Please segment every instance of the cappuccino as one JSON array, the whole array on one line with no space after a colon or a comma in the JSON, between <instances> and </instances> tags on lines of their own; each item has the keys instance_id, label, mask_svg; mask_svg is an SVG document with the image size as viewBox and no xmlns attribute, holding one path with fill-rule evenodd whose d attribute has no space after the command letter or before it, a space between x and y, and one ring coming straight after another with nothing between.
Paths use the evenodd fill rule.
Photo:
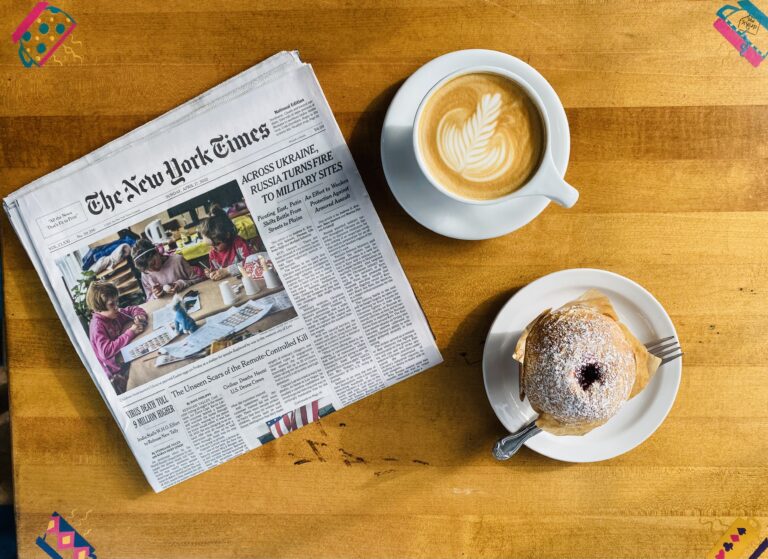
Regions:
<instances>
[{"instance_id":1,"label":"cappuccino","mask_svg":"<svg viewBox=\"0 0 768 559\"><path fill-rule=\"evenodd\" d=\"M477 200L490 200L507 195L522 187L536 171L541 159L544 141L544 127L538 109L522 87L507 77L488 72L479 72L461 75L448 81L431 94L424 104L417 124L417 146L425 168L435 181L447 191L459 197Z\"/></svg>"}]
</instances>

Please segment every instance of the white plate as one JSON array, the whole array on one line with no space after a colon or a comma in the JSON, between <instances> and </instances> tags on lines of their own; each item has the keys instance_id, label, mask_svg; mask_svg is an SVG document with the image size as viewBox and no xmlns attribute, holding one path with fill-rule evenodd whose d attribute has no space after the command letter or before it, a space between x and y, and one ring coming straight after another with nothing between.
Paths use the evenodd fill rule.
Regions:
<instances>
[{"instance_id":1,"label":"white plate","mask_svg":"<svg viewBox=\"0 0 768 559\"><path fill-rule=\"evenodd\" d=\"M483 369L486 392L493 408L500 421L511 432L517 431L536 415L527 400L519 401L519 365L512 357L516 343L525 327L546 308L556 308L578 297L591 288L599 289L609 297L620 319L642 343L677 334L669 316L659 302L646 290L636 283L615 273L593 269L572 269L553 273L536 280L520 290L502 308L491 327L484 346ZM616 415L605 424L583 436L559 436L544 432L536 435L525 443L530 449L554 459L572 462L591 462L609 459L633 449L649 437L662 423L673 405L681 381L682 358L661 366L650 383L636 396L624 404Z\"/></svg>"},{"instance_id":2,"label":"white plate","mask_svg":"<svg viewBox=\"0 0 768 559\"><path fill-rule=\"evenodd\" d=\"M419 168L413 151L412 134L413 123L417 109L422 99L433 85L448 74L468 66L481 65L497 66L515 73L524 79L537 91L543 102L551 123L552 149L554 163L564 177L570 150L569 126L563 106L551 85L533 68L521 60L501 52L477 49L452 52L434 59L423 66L408 78L396 94L386 114L381 136L381 155L384 172L394 196L407 213L422 225L437 233L458 239L475 240L497 237L516 230L533 220L549 203L548 198L537 196L513 199L493 205L478 205L464 204L445 195L430 185Z\"/></svg>"}]
</instances>

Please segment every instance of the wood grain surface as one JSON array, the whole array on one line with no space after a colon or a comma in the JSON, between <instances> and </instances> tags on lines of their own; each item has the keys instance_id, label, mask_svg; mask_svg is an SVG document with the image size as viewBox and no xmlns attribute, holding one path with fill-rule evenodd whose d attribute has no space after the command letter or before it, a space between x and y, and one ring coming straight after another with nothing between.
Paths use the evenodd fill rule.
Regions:
<instances>
[{"instance_id":1,"label":"wood grain surface","mask_svg":"<svg viewBox=\"0 0 768 559\"><path fill-rule=\"evenodd\" d=\"M8 37L35 2L1 1L0 31L7 34L0 52L0 188L4 195L119 136L279 50L296 48L314 67L394 247L435 332L445 363L162 493L153 494L67 339L37 276L4 216L2 222L16 510L21 557L41 557L34 542L54 510L64 515L95 546L99 557L349 557L702 558L735 517L754 517L768 527L768 65L753 68L712 28L719 2L390 0L336 1L119 2L62 0L54 3L75 16L82 62L70 57L35 68L23 68ZM499 308L518 289L546 273L573 267L598 267L626 275L649 289L669 311L686 353L681 388L669 417L649 440L624 456L596 464L561 464L525 449L510 463L495 463L489 449L503 430L486 400L480 364L485 334ZM573 140L567 179L581 190L581 199L571 211L550 205L531 225L499 239L466 243L434 235L407 216L388 191L379 160L379 135L385 111L399 85L421 65L438 55L467 47L506 51L531 63L552 83L566 107Z\"/></svg>"}]
</instances>

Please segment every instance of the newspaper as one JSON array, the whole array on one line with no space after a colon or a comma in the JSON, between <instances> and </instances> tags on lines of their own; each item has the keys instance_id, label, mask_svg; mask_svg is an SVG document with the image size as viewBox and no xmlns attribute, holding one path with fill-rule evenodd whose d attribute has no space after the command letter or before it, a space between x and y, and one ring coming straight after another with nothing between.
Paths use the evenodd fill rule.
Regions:
<instances>
[{"instance_id":1,"label":"newspaper","mask_svg":"<svg viewBox=\"0 0 768 559\"><path fill-rule=\"evenodd\" d=\"M378 218L311 66L302 62L296 52L281 52L145 125L8 196L3 204L47 291L70 338L154 491L160 491L285 434L442 361L431 331ZM197 296L200 305L183 304ZM184 298L176 306L173 295Z\"/></svg>"}]
</instances>

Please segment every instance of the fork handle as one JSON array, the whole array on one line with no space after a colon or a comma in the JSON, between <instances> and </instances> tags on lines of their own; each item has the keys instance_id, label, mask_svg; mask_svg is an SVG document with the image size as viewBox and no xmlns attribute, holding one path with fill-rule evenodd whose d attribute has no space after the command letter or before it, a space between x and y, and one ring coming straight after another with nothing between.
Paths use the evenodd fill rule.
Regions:
<instances>
[{"instance_id":1,"label":"fork handle","mask_svg":"<svg viewBox=\"0 0 768 559\"><path fill-rule=\"evenodd\" d=\"M492 450L493 456L498 460L502 461L508 459L516 453L527 440L541 432L541 430L536 424L534 419L520 430L515 433L504 436L496 442Z\"/></svg>"}]
</instances>

